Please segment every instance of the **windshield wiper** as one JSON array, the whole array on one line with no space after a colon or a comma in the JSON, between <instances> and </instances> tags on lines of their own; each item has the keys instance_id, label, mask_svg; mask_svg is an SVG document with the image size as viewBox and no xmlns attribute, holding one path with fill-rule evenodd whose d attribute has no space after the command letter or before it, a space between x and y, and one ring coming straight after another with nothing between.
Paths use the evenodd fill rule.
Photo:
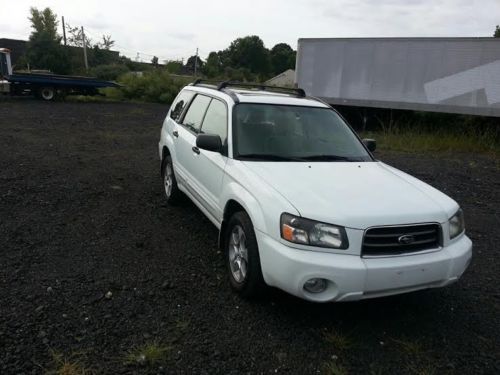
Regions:
<instances>
[{"instance_id":1,"label":"windshield wiper","mask_svg":"<svg viewBox=\"0 0 500 375\"><path fill-rule=\"evenodd\" d=\"M305 156L301 159L311 161L359 161L358 158L348 157L336 155L324 154L320 154L322 155L315 155Z\"/></svg>"},{"instance_id":2,"label":"windshield wiper","mask_svg":"<svg viewBox=\"0 0 500 375\"><path fill-rule=\"evenodd\" d=\"M284 156L272 154L262 154L252 153L250 154L239 154L238 156L239 158L248 159L260 160L277 161L304 161L304 159L300 158Z\"/></svg>"}]
</instances>

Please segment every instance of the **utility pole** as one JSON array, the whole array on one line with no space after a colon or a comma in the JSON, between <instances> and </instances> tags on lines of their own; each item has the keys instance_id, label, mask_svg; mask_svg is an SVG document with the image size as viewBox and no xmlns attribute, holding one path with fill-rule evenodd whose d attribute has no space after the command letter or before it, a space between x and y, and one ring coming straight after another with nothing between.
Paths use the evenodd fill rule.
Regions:
<instances>
[{"instance_id":1,"label":"utility pole","mask_svg":"<svg viewBox=\"0 0 500 375\"><path fill-rule=\"evenodd\" d=\"M89 69L87 56L86 43L84 31L84 27L82 25L81 29L82 37L83 48L84 56L84 61L86 70L88 71L88 69Z\"/></svg>"},{"instance_id":2,"label":"utility pole","mask_svg":"<svg viewBox=\"0 0 500 375\"><path fill-rule=\"evenodd\" d=\"M197 70L198 54L198 48L196 48L196 52L194 66L194 75L196 78L197 74Z\"/></svg>"},{"instance_id":3,"label":"utility pole","mask_svg":"<svg viewBox=\"0 0 500 375\"><path fill-rule=\"evenodd\" d=\"M65 23L64 16L62 16L62 20L63 36L64 44L66 47L67 43L66 36Z\"/></svg>"}]
</instances>

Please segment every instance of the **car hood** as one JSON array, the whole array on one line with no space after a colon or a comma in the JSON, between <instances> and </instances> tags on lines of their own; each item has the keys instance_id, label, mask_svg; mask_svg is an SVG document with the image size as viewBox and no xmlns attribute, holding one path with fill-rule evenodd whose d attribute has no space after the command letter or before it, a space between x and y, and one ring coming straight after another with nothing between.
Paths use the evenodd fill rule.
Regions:
<instances>
[{"instance_id":1,"label":"car hood","mask_svg":"<svg viewBox=\"0 0 500 375\"><path fill-rule=\"evenodd\" d=\"M381 162L317 162L313 163L293 162L262 162L246 161L242 163L289 201L303 217L352 228L363 229L373 226L407 224L430 222L446 222L458 209L457 203L439 191L417 179Z\"/></svg>"}]
</instances>

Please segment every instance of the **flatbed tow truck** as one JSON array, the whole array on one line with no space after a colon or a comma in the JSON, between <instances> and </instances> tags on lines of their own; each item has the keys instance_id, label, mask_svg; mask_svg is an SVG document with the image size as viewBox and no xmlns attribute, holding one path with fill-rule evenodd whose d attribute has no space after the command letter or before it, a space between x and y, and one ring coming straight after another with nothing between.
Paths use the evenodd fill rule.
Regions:
<instances>
[{"instance_id":1,"label":"flatbed tow truck","mask_svg":"<svg viewBox=\"0 0 500 375\"><path fill-rule=\"evenodd\" d=\"M63 75L59 75L48 73L27 73L13 72L10 57L10 50L4 48L0 48L0 94L13 95L33 95L38 98L48 101L54 100L57 97L63 97L67 95L97 95L99 88L114 87L119 87L120 85L114 82L101 80L89 77Z\"/></svg>"}]
</instances>

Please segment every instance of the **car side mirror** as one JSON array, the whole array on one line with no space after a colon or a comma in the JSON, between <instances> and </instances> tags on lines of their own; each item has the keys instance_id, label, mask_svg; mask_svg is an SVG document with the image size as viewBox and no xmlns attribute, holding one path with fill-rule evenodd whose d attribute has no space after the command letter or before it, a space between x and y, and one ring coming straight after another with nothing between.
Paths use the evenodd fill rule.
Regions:
<instances>
[{"instance_id":1,"label":"car side mirror","mask_svg":"<svg viewBox=\"0 0 500 375\"><path fill-rule=\"evenodd\" d=\"M219 135L209 134L199 134L196 138L196 146L200 149L201 149L214 152L221 152L222 150L222 143L221 139Z\"/></svg>"},{"instance_id":2,"label":"car side mirror","mask_svg":"<svg viewBox=\"0 0 500 375\"><path fill-rule=\"evenodd\" d=\"M363 142L370 152L374 152L376 149L377 143L376 145L376 140L372 139L363 139Z\"/></svg>"}]
</instances>

